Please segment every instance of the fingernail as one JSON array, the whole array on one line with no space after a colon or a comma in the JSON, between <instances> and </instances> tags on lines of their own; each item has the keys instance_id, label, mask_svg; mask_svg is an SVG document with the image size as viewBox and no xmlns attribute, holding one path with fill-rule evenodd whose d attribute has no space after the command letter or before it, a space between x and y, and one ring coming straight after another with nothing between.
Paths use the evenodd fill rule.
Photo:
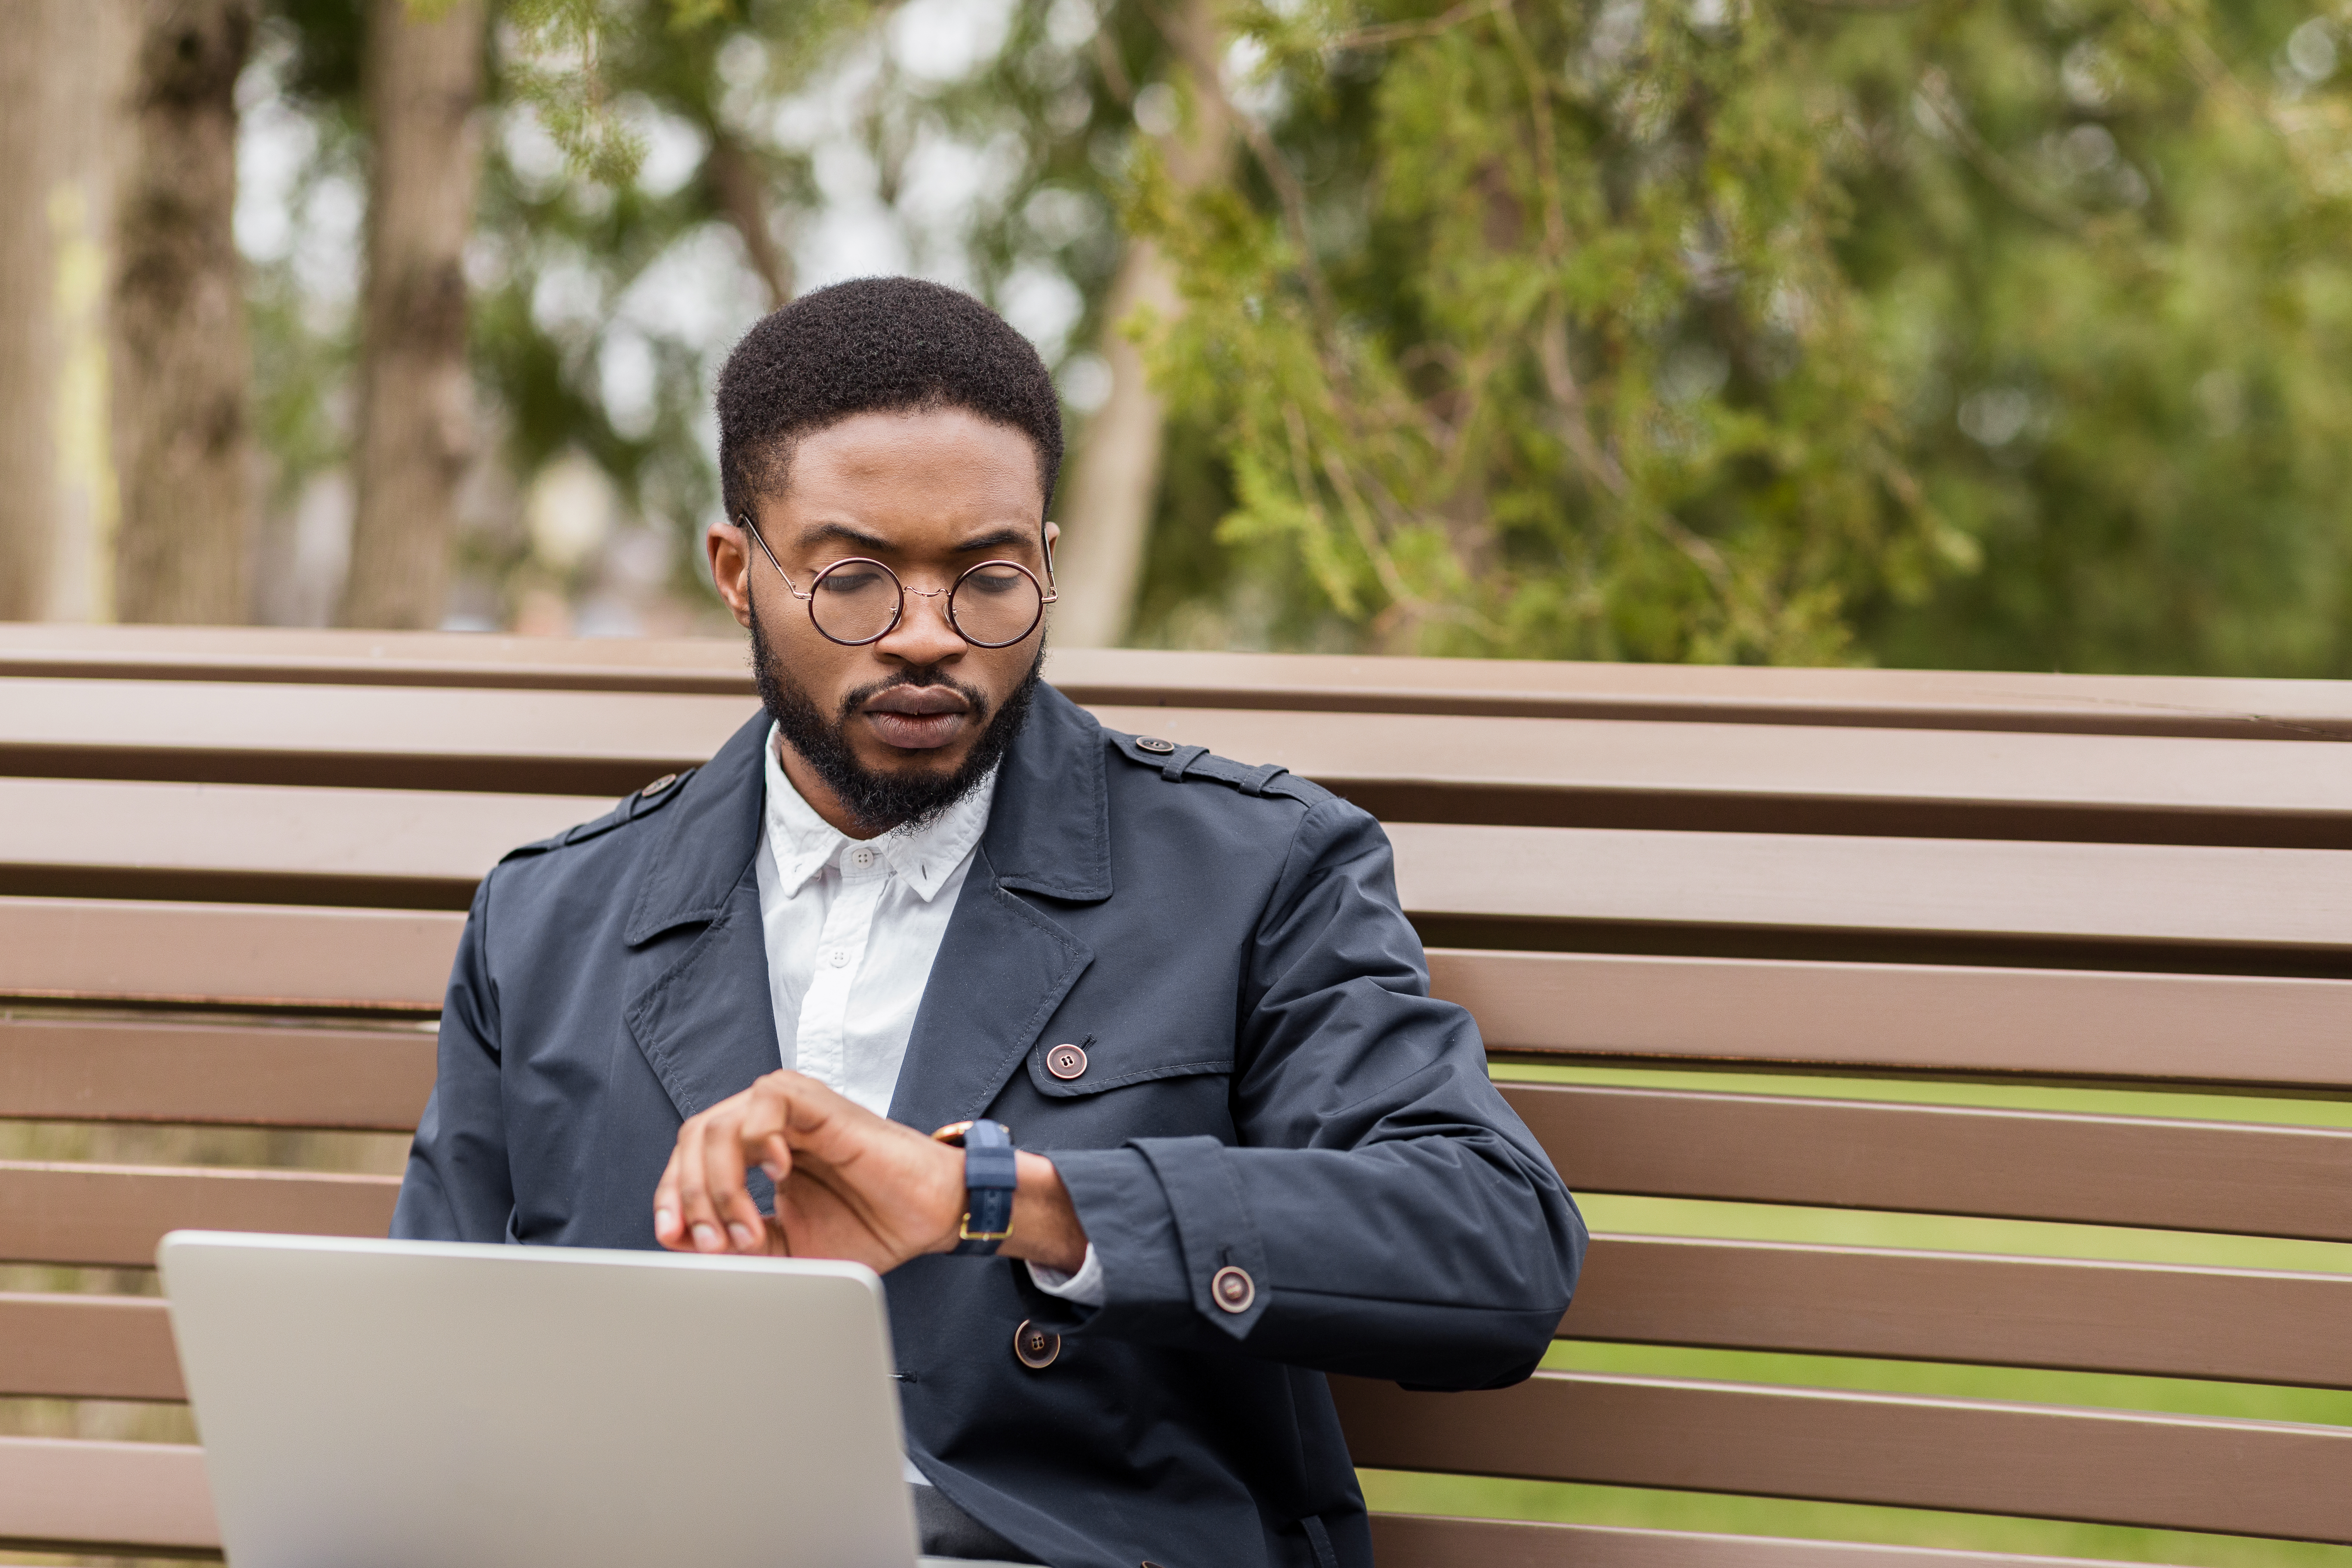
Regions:
<instances>
[{"instance_id":1,"label":"fingernail","mask_svg":"<svg viewBox=\"0 0 2352 1568\"><path fill-rule=\"evenodd\" d=\"M761 1168L770 1178L772 1182L783 1180L783 1167L779 1162L762 1162Z\"/></svg>"},{"instance_id":2,"label":"fingernail","mask_svg":"<svg viewBox=\"0 0 2352 1568\"><path fill-rule=\"evenodd\" d=\"M729 1225L729 1233L738 1249L742 1250L748 1249L751 1247L753 1239L752 1235L748 1227L739 1223Z\"/></svg>"},{"instance_id":3,"label":"fingernail","mask_svg":"<svg viewBox=\"0 0 2352 1568\"><path fill-rule=\"evenodd\" d=\"M692 1231L696 1247L702 1251L718 1251L722 1245L718 1230L714 1226L705 1224L698 1224Z\"/></svg>"},{"instance_id":4,"label":"fingernail","mask_svg":"<svg viewBox=\"0 0 2352 1568\"><path fill-rule=\"evenodd\" d=\"M664 1208L656 1210L655 1222L657 1235L667 1236L675 1233L678 1225L677 1215L674 1210Z\"/></svg>"}]
</instances>

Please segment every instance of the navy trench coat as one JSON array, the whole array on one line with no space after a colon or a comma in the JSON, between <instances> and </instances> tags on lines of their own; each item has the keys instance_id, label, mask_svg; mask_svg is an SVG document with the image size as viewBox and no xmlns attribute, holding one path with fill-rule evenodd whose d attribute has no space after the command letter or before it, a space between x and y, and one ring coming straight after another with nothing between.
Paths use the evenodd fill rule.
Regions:
<instances>
[{"instance_id":1,"label":"navy trench coat","mask_svg":"<svg viewBox=\"0 0 2352 1568\"><path fill-rule=\"evenodd\" d=\"M985 1114L1055 1161L1107 1272L1108 1300L1088 1310L1044 1295L1013 1260L923 1257L886 1277L909 1457L953 1503L1055 1568L1369 1568L1366 1512L1323 1374L1330 1371L1452 1390L1510 1384L1533 1371L1568 1304L1586 1238L1580 1215L1543 1152L1489 1083L1474 1020L1429 994L1423 951L1399 907L1387 837L1361 810L1276 768L1245 768L1187 746L1163 755L1043 689L1001 772L992 816L925 991L889 1113L920 1130ZM393 1230L395 1237L651 1249L651 1196L682 1121L779 1066L753 860L762 817L761 715L682 781L505 859L478 888L446 994L436 1085L416 1136ZM1013 1352L1024 1318L1064 1335L1059 1357L1033 1372ZM1214 1275L1240 1268L1255 1288L1243 1311L1212 1294ZM1047 1051L1078 1043L1088 1066L1069 1080L1046 1070Z\"/></svg>"}]
</instances>

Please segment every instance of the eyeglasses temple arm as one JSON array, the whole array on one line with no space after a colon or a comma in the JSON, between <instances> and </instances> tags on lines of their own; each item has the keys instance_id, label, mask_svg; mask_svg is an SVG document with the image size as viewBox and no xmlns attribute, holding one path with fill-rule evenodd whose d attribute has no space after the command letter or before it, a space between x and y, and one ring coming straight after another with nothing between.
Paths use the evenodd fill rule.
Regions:
<instances>
[{"instance_id":1,"label":"eyeglasses temple arm","mask_svg":"<svg viewBox=\"0 0 2352 1568\"><path fill-rule=\"evenodd\" d=\"M811 596L797 589L766 544L763 537L753 523L748 512L739 512L738 524L751 534L763 554L770 560L772 566L785 584L789 592L796 598L805 599Z\"/></svg>"}]
</instances>

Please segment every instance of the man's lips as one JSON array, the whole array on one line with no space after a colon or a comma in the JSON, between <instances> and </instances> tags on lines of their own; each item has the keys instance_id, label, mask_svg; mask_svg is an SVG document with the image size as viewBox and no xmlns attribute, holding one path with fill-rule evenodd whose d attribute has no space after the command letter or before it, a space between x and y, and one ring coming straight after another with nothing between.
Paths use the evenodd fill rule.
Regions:
<instances>
[{"instance_id":1,"label":"man's lips","mask_svg":"<svg viewBox=\"0 0 2352 1568\"><path fill-rule=\"evenodd\" d=\"M962 731L971 708L967 700L947 688L892 688L866 702L861 710L884 743L904 750L929 750L949 745Z\"/></svg>"},{"instance_id":2,"label":"man's lips","mask_svg":"<svg viewBox=\"0 0 2352 1568\"><path fill-rule=\"evenodd\" d=\"M921 716L968 711L969 703L961 695L947 688L936 687L898 687L877 695L863 706L867 713L893 713Z\"/></svg>"}]
</instances>

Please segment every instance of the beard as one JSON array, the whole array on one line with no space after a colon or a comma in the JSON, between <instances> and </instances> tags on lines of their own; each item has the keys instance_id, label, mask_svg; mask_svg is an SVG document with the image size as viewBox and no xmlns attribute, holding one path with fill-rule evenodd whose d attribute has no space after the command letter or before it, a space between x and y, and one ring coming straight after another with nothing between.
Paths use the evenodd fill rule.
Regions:
<instances>
[{"instance_id":1,"label":"beard","mask_svg":"<svg viewBox=\"0 0 2352 1568\"><path fill-rule=\"evenodd\" d=\"M986 695L936 668L905 669L848 693L830 719L772 652L753 607L750 626L754 678L763 705L784 740L814 770L860 827L871 833L927 825L971 793L1002 759L1024 724L1041 678L1045 651L1042 636L1035 658L1020 684L992 716ZM846 732L858 710L877 694L896 687L944 687L962 696L982 732L962 763L948 774L919 770L882 773L859 763Z\"/></svg>"}]
</instances>

